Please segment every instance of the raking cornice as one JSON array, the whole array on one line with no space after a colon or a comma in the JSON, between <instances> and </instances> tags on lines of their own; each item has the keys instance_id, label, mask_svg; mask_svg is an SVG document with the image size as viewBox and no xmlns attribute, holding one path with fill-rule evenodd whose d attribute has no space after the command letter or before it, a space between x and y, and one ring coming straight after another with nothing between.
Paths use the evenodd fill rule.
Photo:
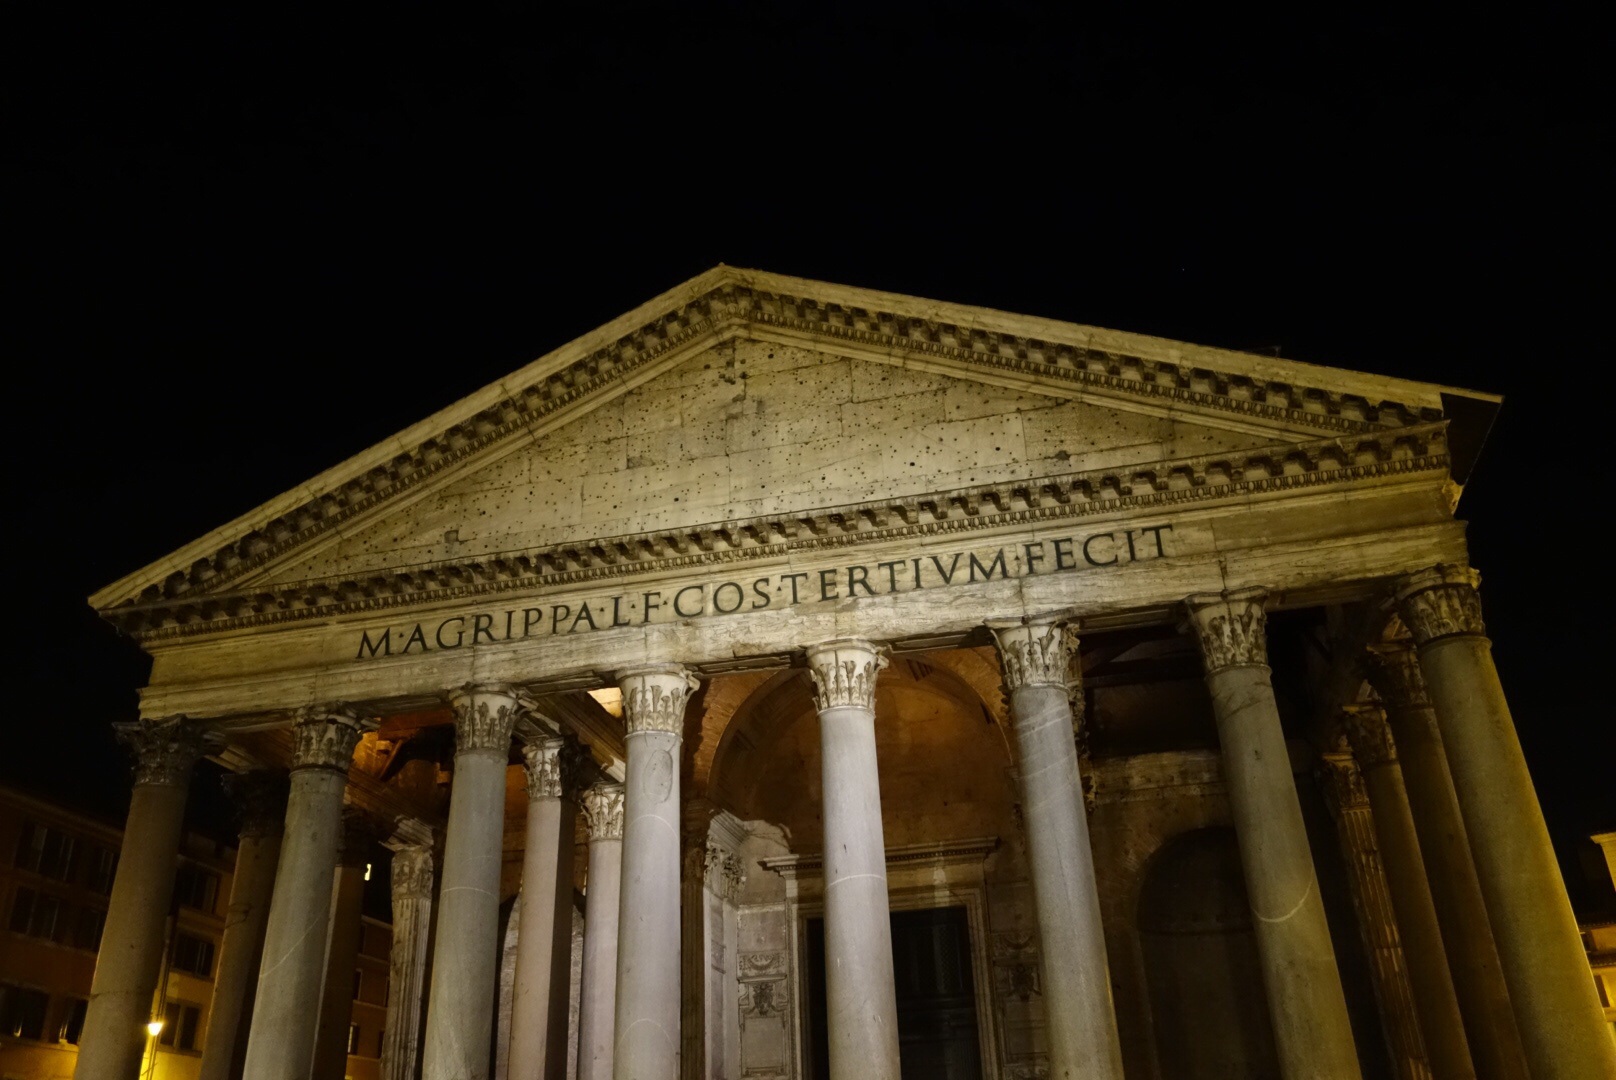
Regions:
<instances>
[{"instance_id":1,"label":"raking cornice","mask_svg":"<svg viewBox=\"0 0 1616 1080\"><path fill-rule=\"evenodd\" d=\"M571 413L640 379L672 355L742 336L820 344L839 352L862 351L934 365L960 377L1011 378L1154 411L1187 408L1281 431L1344 435L1426 423L1441 418L1440 387L1074 325L720 266L672 290L186 547L98 592L90 602L118 623L114 613L228 594L230 587L415 492L434 479L517 438L534 437Z\"/></svg>"},{"instance_id":2,"label":"raking cornice","mask_svg":"<svg viewBox=\"0 0 1616 1080\"><path fill-rule=\"evenodd\" d=\"M1134 510L1178 507L1365 479L1448 470L1445 421L1398 429L1370 430L1351 436L965 488L922 495L712 523L687 529L612 536L468 560L422 564L366 575L329 577L249 590L140 602L102 613L119 628L142 640L155 640L546 587L581 584L624 576L779 556L787 553Z\"/></svg>"}]
</instances>

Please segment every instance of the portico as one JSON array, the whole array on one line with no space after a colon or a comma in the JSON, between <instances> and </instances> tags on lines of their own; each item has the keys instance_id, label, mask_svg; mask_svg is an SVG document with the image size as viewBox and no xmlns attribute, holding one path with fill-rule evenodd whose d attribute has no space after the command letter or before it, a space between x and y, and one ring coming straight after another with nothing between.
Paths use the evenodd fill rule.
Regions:
<instances>
[{"instance_id":1,"label":"portico","mask_svg":"<svg viewBox=\"0 0 1616 1080\"><path fill-rule=\"evenodd\" d=\"M642 306L98 594L92 602L154 657L142 705L149 784L174 789L203 747L235 769L290 768L292 777L245 1051L247 1080L302 1080L312 1067L322 966L308 929L326 922L345 806L394 835L394 997L389 1004L387 1080L562 1077L606 1078L1064 1078L1247 1076L1518 1076L1612 1077L1616 1064L1486 641L1457 502L1496 400L1483 394L721 267ZM121 865L107 932L133 959L109 972L123 1005L93 1004L80 1080L130 1080L115 1034L152 978L150 920L135 915L170 833L152 829ZM1370 804L1384 859L1348 876L1314 767L1344 753L1373 776ZM1372 911L1427 993L1412 1017L1366 956L1354 920ZM1395 774L1348 717L1382 703L1407 760ZM514 974L501 985L502 906L521 896ZM1411 633L1417 655L1395 694L1379 672ZM577 1015L567 1009L574 909L583 920ZM1392 905L1354 904L1352 891L1391 882ZM494 1054L497 1002L509 998L510 1040ZM1406 720L1413 696L1434 720Z\"/></svg>"}]
</instances>

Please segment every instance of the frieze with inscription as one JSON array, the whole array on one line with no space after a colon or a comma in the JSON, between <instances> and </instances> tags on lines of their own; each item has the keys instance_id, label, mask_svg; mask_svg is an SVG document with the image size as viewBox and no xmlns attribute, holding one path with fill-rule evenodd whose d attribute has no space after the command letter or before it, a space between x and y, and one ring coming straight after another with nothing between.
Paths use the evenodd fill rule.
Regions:
<instances>
[{"instance_id":1,"label":"frieze with inscription","mask_svg":"<svg viewBox=\"0 0 1616 1080\"><path fill-rule=\"evenodd\" d=\"M587 598L580 601L505 608L361 632L355 659L362 660L499 644L542 636L567 635L711 616L849 600L1050 574L1098 570L1171 555L1171 522L1080 535L1027 541L995 548L922 555L801 572L770 574L738 580L707 581Z\"/></svg>"}]
</instances>

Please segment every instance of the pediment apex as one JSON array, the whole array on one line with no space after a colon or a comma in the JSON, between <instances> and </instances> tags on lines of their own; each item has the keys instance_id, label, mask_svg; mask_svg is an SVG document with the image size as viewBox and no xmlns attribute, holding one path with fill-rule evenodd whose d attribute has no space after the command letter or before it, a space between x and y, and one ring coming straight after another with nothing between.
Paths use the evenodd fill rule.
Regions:
<instances>
[{"instance_id":1,"label":"pediment apex","mask_svg":"<svg viewBox=\"0 0 1616 1080\"><path fill-rule=\"evenodd\" d=\"M1444 396L1459 396L1482 407L1488 418L1500 399L1491 395L992 310L718 265L539 358L165 557L98 591L89 602L103 613L132 604L226 591L336 530L482 459L512 439L531 439L708 348L737 339L806 344L829 352L946 373L949 377L1037 391L1046 385L1059 394L1144 411L1204 414L1209 422L1302 439L1430 423L1445 418Z\"/></svg>"}]
</instances>

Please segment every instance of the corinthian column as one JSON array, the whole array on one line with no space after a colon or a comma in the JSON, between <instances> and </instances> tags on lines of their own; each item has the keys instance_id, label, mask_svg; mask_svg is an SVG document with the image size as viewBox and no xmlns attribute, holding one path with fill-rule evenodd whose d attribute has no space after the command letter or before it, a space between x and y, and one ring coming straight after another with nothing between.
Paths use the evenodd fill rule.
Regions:
<instances>
[{"instance_id":1,"label":"corinthian column","mask_svg":"<svg viewBox=\"0 0 1616 1080\"><path fill-rule=\"evenodd\" d=\"M393 852L391 868L392 931L389 976L389 988L381 1066L382 1080L415 1080L420 1056L420 1034L424 1008L423 994L431 921L434 881L434 853L430 839L422 839L426 827L414 823L408 836L402 831L386 844Z\"/></svg>"},{"instance_id":2,"label":"corinthian column","mask_svg":"<svg viewBox=\"0 0 1616 1080\"><path fill-rule=\"evenodd\" d=\"M1346 735L1363 773L1382 862L1399 931L1430 1066L1436 1080L1474 1080L1476 1073L1470 1056L1453 980L1446 961L1435 907L1428 884L1396 750L1384 713L1376 706L1349 709L1346 715Z\"/></svg>"},{"instance_id":3,"label":"corinthian column","mask_svg":"<svg viewBox=\"0 0 1616 1080\"><path fill-rule=\"evenodd\" d=\"M159 721L114 725L119 738L133 751L136 761L133 791L74 1073L75 1080L129 1080L139 1072L164 945L164 925L171 899L187 792L193 767L205 749L202 733L182 717Z\"/></svg>"},{"instance_id":4,"label":"corinthian column","mask_svg":"<svg viewBox=\"0 0 1616 1080\"><path fill-rule=\"evenodd\" d=\"M698 681L678 665L658 665L619 673L627 730L625 801L613 1067L616 1080L677 1080L679 1068L680 1032L680 755L685 704Z\"/></svg>"},{"instance_id":5,"label":"corinthian column","mask_svg":"<svg viewBox=\"0 0 1616 1080\"><path fill-rule=\"evenodd\" d=\"M1528 1075L1525 1056L1437 724L1411 641L1404 640L1370 650L1367 667L1369 680L1385 706L1387 721L1396 743L1412 817L1470 1047L1479 1075L1488 1080L1524 1080Z\"/></svg>"},{"instance_id":6,"label":"corinthian column","mask_svg":"<svg viewBox=\"0 0 1616 1080\"><path fill-rule=\"evenodd\" d=\"M580 751L575 741L562 738L540 738L527 741L524 750L529 801L522 883L522 907L514 983L509 1054L509 1075L517 1080L564 1080L567 1058L576 810L575 783Z\"/></svg>"},{"instance_id":7,"label":"corinthian column","mask_svg":"<svg viewBox=\"0 0 1616 1080\"><path fill-rule=\"evenodd\" d=\"M624 791L622 784L602 783L585 791L583 798L589 833L586 905L580 994L577 1080L612 1080L620 892L622 866Z\"/></svg>"},{"instance_id":8,"label":"corinthian column","mask_svg":"<svg viewBox=\"0 0 1616 1080\"><path fill-rule=\"evenodd\" d=\"M312 1074L313 1080L343 1080L347 1069L348 1041L354 996L352 980L361 944L365 870L370 849L377 839L375 826L358 810L349 809L344 815L338 865L334 875L331 917L327 936L326 969Z\"/></svg>"},{"instance_id":9,"label":"corinthian column","mask_svg":"<svg viewBox=\"0 0 1616 1080\"><path fill-rule=\"evenodd\" d=\"M253 988L259 966L285 819L288 783L281 772L257 771L225 776L225 783L243 815L221 945L198 1080L227 1080L239 1074L245 1056L246 1032L243 1022L250 1012Z\"/></svg>"},{"instance_id":10,"label":"corinthian column","mask_svg":"<svg viewBox=\"0 0 1616 1080\"><path fill-rule=\"evenodd\" d=\"M310 1075L319 1014L335 870L341 838L343 800L352 753L363 732L375 726L345 707L326 706L301 709L295 725L290 787L285 828L270 908L244 1069L245 1080L302 1080Z\"/></svg>"},{"instance_id":11,"label":"corinthian column","mask_svg":"<svg viewBox=\"0 0 1616 1080\"><path fill-rule=\"evenodd\" d=\"M1387 1044L1399 1080L1431 1080L1432 1076L1397 921L1375 835L1375 824L1361 770L1350 752L1326 753L1321 759L1325 799L1335 821L1357 923L1370 965L1373 988Z\"/></svg>"},{"instance_id":12,"label":"corinthian column","mask_svg":"<svg viewBox=\"0 0 1616 1080\"><path fill-rule=\"evenodd\" d=\"M1400 582L1399 610L1418 647L1420 664L1435 712L1532 1075L1567 1080L1616 1079L1616 1053L1589 972L1575 920L1485 635L1474 572L1466 567L1437 566Z\"/></svg>"},{"instance_id":13,"label":"corinthian column","mask_svg":"<svg viewBox=\"0 0 1616 1080\"><path fill-rule=\"evenodd\" d=\"M1043 618L1021 623L990 624L998 646L1017 739L1022 802L1041 945L1042 987L1048 1026L1050 1077L1054 1080L1121 1078L1123 1074L1092 855L1075 743L1071 697L1078 677L1071 659L1078 643L1058 619Z\"/></svg>"},{"instance_id":14,"label":"corinthian column","mask_svg":"<svg viewBox=\"0 0 1616 1080\"><path fill-rule=\"evenodd\" d=\"M424 1080L484 1080L488 1075L496 982L499 893L506 771L513 727L522 710L515 689L501 684L470 684L451 699L456 719L456 747L428 1005L423 1071Z\"/></svg>"},{"instance_id":15,"label":"corinthian column","mask_svg":"<svg viewBox=\"0 0 1616 1080\"><path fill-rule=\"evenodd\" d=\"M1266 993L1282 1071L1289 1080L1326 1077L1341 1080L1361 1076L1346 1005L1266 661L1264 589L1245 589L1234 592L1189 597L1185 602L1201 651L1219 735L1226 782L1253 916Z\"/></svg>"},{"instance_id":16,"label":"corinthian column","mask_svg":"<svg viewBox=\"0 0 1616 1080\"><path fill-rule=\"evenodd\" d=\"M824 842L824 887L828 1053L831 1080L900 1080L900 1063L892 948L874 722L876 682L887 660L876 644L860 639L836 639L807 647L821 729Z\"/></svg>"}]
</instances>

